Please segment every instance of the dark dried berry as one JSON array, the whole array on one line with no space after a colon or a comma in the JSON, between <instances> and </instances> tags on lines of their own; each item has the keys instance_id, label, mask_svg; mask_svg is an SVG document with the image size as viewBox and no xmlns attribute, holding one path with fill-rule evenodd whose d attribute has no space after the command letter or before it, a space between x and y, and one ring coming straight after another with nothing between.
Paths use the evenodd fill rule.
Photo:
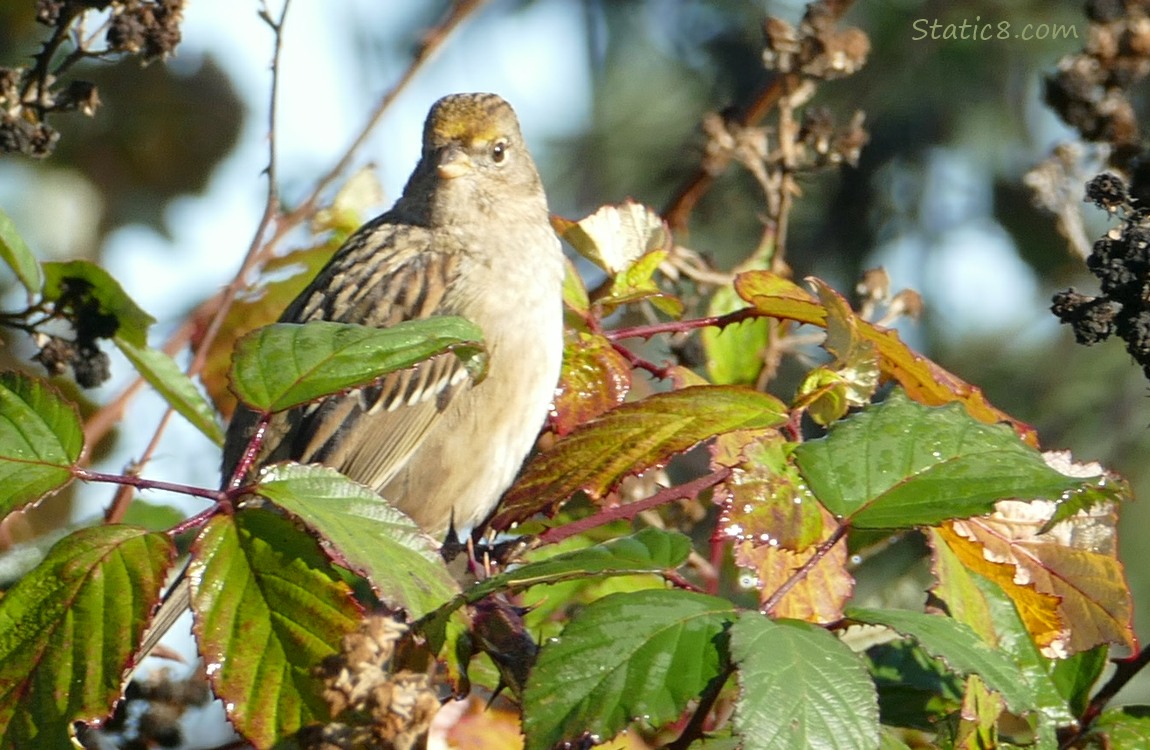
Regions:
<instances>
[{"instance_id":1,"label":"dark dried berry","mask_svg":"<svg viewBox=\"0 0 1150 750\"><path fill-rule=\"evenodd\" d=\"M1073 289L1054 294L1051 310L1062 322L1071 325L1077 342L1084 345L1092 345L1107 339L1114 331L1115 305L1105 297L1092 297L1078 293Z\"/></svg>"},{"instance_id":2,"label":"dark dried berry","mask_svg":"<svg viewBox=\"0 0 1150 750\"><path fill-rule=\"evenodd\" d=\"M1103 173L1090 180L1086 187L1086 199L1111 213L1115 212L1127 202L1127 193L1125 184L1122 179L1111 173Z\"/></svg>"},{"instance_id":3,"label":"dark dried berry","mask_svg":"<svg viewBox=\"0 0 1150 750\"><path fill-rule=\"evenodd\" d=\"M49 337L40 350L32 359L41 363L50 375L55 376L62 375L67 367L73 362L76 357L75 345L71 342L57 337Z\"/></svg>"},{"instance_id":4,"label":"dark dried berry","mask_svg":"<svg viewBox=\"0 0 1150 750\"><path fill-rule=\"evenodd\" d=\"M72 362L73 373L76 381L81 387L88 388L99 386L110 378L111 372L110 360L106 353L97 348L81 346Z\"/></svg>"},{"instance_id":5,"label":"dark dried berry","mask_svg":"<svg viewBox=\"0 0 1150 750\"><path fill-rule=\"evenodd\" d=\"M1150 310L1138 310L1129 313L1124 309L1117 318L1115 327L1119 335L1125 340L1127 351L1141 364L1145 366L1150 362Z\"/></svg>"},{"instance_id":6,"label":"dark dried berry","mask_svg":"<svg viewBox=\"0 0 1150 750\"><path fill-rule=\"evenodd\" d=\"M1091 21L1102 23L1108 23L1122 18L1125 12L1125 7L1122 0L1089 0L1086 7L1086 12Z\"/></svg>"}]
</instances>

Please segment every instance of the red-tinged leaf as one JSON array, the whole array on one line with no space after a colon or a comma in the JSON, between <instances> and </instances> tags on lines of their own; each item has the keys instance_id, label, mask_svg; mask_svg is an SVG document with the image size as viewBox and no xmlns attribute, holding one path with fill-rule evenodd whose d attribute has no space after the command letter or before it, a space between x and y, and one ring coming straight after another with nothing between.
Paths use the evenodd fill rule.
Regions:
<instances>
[{"instance_id":1,"label":"red-tinged leaf","mask_svg":"<svg viewBox=\"0 0 1150 750\"><path fill-rule=\"evenodd\" d=\"M10 589L0 603L0 749L71 748L68 731L73 721L99 722L109 714L122 689L122 684L174 558L174 548L165 535L127 526L103 525L75 532L54 545L44 560Z\"/></svg>"},{"instance_id":2,"label":"red-tinged leaf","mask_svg":"<svg viewBox=\"0 0 1150 750\"><path fill-rule=\"evenodd\" d=\"M824 527L822 509L806 485L790 457L795 444L786 442L777 432L757 433L742 431L719 436L713 447L714 463L733 467L731 476L716 489L715 499L723 505L718 527L722 534L738 542L749 542L753 545L767 545L794 551L803 551L822 538Z\"/></svg>"},{"instance_id":3,"label":"red-tinged leaf","mask_svg":"<svg viewBox=\"0 0 1150 750\"><path fill-rule=\"evenodd\" d=\"M1105 504L1061 522L1045 533L1039 533L1054 509L1054 503L1045 501L1026 503L1005 501L998 504L994 513L988 516L957 521L941 532L949 545L957 551L970 544L975 548L959 555L967 559L976 553L1003 566L989 570L991 579L1001 583L1005 573L1010 572L1012 581L1056 598L1061 629L1051 641L1045 632L1036 637L1048 657L1062 657L1106 643L1116 646L1119 655L1131 653L1137 647L1132 628L1132 599L1112 540L1116 515L1113 506ZM1004 587L1009 595L1018 589Z\"/></svg>"},{"instance_id":4,"label":"red-tinged leaf","mask_svg":"<svg viewBox=\"0 0 1150 750\"><path fill-rule=\"evenodd\" d=\"M773 617L789 618L819 624L835 623L842 618L843 610L854 590L854 580L847 569L848 552L845 539L841 539L812 567L805 571L802 576L767 613ZM735 563L753 573L759 593L760 603L764 604L816 554L817 546L796 552L775 546L744 541L735 546Z\"/></svg>"},{"instance_id":5,"label":"red-tinged leaf","mask_svg":"<svg viewBox=\"0 0 1150 750\"><path fill-rule=\"evenodd\" d=\"M229 309L208 353L200 378L217 409L228 419L234 411L237 401L229 386L228 376L236 343L241 337L257 328L276 322L287 305L300 293L336 251L339 242L330 242L325 244L297 251L271 261L263 269L264 275L278 278L255 287L237 298ZM199 348L201 337L216 309L216 305L204 305L197 312L197 336L192 343Z\"/></svg>"},{"instance_id":6,"label":"red-tinged leaf","mask_svg":"<svg viewBox=\"0 0 1150 750\"><path fill-rule=\"evenodd\" d=\"M66 484L71 480L71 469L79 458L83 447L83 433L76 407L45 382L16 372L0 372L0 517L38 499Z\"/></svg>"},{"instance_id":7,"label":"red-tinged leaf","mask_svg":"<svg viewBox=\"0 0 1150 750\"><path fill-rule=\"evenodd\" d=\"M776 426L786 421L786 407L774 397L748 389L728 386L697 386L651 396L641 401L626 403L583 425L532 460L504 498L502 509L491 524L500 530L556 505L582 489L594 499L600 498L626 476L641 473L706 440L734 430Z\"/></svg>"},{"instance_id":8,"label":"red-tinged leaf","mask_svg":"<svg viewBox=\"0 0 1150 750\"><path fill-rule=\"evenodd\" d=\"M379 494L349 479L328 466L289 464L274 465L263 470L252 491L267 498L298 517L308 526L318 532L325 545L332 545L336 562L366 577L382 600L392 608L403 608L413 620L442 605L459 591L437 550L435 542L425 535L412 520L382 499Z\"/></svg>"},{"instance_id":9,"label":"red-tinged leaf","mask_svg":"<svg viewBox=\"0 0 1150 750\"><path fill-rule=\"evenodd\" d=\"M630 390L632 382L630 365L624 357L614 349L606 338L598 334L576 332L567 336L559 387L552 413L552 423L557 434L563 436L582 424L621 404Z\"/></svg>"},{"instance_id":10,"label":"red-tinged leaf","mask_svg":"<svg viewBox=\"0 0 1150 750\"><path fill-rule=\"evenodd\" d=\"M1037 445L1037 435L1033 427L1014 418L990 404L980 389L967 383L910 348L902 342L896 332L859 319L857 330L861 339L876 346L883 377L897 381L915 400L928 405L940 405L956 401L961 403L973 417L989 424L1007 422L1031 445ZM792 282L768 271L751 271L736 276L735 289L763 315L823 327L827 325L827 310L810 294ZM812 278L813 283L827 294L842 297L818 280Z\"/></svg>"},{"instance_id":11,"label":"red-tinged leaf","mask_svg":"<svg viewBox=\"0 0 1150 750\"><path fill-rule=\"evenodd\" d=\"M312 538L286 518L264 510L250 509L213 518L194 542L189 570L196 636L215 694L224 701L230 722L255 748L268 748L308 724L327 719L328 710L322 696L322 685L313 672L326 657L335 653L342 637L356 630L361 615L348 587Z\"/></svg>"},{"instance_id":12,"label":"red-tinged leaf","mask_svg":"<svg viewBox=\"0 0 1150 750\"><path fill-rule=\"evenodd\" d=\"M590 302L588 292L573 262L564 255L564 262L565 272L563 286L563 300L566 307L584 320L588 317L590 309Z\"/></svg>"},{"instance_id":13,"label":"red-tinged leaf","mask_svg":"<svg viewBox=\"0 0 1150 750\"><path fill-rule=\"evenodd\" d=\"M727 460L737 455L742 458L715 497L724 499L719 524L720 533L734 540L735 563L749 573L763 605L816 554L817 545L830 537L837 525L833 517L821 507L806 486L790 458L793 446L776 433L763 435L741 432L721 436L716 442L717 457ZM847 554L845 540L841 540L791 587L779 602L773 605L769 615L829 624L842 618L842 610L853 590L853 579L846 570ZM740 449L734 444L749 439Z\"/></svg>"}]
</instances>

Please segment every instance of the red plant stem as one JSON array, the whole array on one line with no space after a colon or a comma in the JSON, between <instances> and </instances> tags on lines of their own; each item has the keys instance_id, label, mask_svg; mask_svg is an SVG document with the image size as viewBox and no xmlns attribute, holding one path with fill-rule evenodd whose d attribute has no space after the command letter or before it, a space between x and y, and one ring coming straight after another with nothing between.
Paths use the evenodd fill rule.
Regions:
<instances>
[{"instance_id":1,"label":"red plant stem","mask_svg":"<svg viewBox=\"0 0 1150 750\"><path fill-rule=\"evenodd\" d=\"M630 338L640 338L646 340L663 333L681 333L712 326L723 327L762 316L760 312L752 306L723 315L624 328L604 332L605 337L613 342Z\"/></svg>"},{"instance_id":2,"label":"red plant stem","mask_svg":"<svg viewBox=\"0 0 1150 750\"><path fill-rule=\"evenodd\" d=\"M111 474L80 468L72 468L72 475L77 479L87 482L101 482L132 486L142 490L158 490L204 498L217 502L221 502L226 499L226 494L219 490L215 490L202 487L141 478L139 476Z\"/></svg>"},{"instance_id":3,"label":"red plant stem","mask_svg":"<svg viewBox=\"0 0 1150 750\"><path fill-rule=\"evenodd\" d=\"M722 482L730 476L732 470L726 467L685 484L664 489L642 500L606 509L600 512L571 523L552 528L539 535L538 540L543 544L552 544L613 521L623 519L630 520L643 511L676 500L695 497L701 492Z\"/></svg>"},{"instance_id":4,"label":"red plant stem","mask_svg":"<svg viewBox=\"0 0 1150 750\"><path fill-rule=\"evenodd\" d=\"M612 348L627 360L632 369L641 369L646 371L658 379L663 380L667 379L671 377L671 368L658 365L637 355L629 349L614 341L611 341Z\"/></svg>"},{"instance_id":5,"label":"red plant stem","mask_svg":"<svg viewBox=\"0 0 1150 750\"><path fill-rule=\"evenodd\" d=\"M228 481L227 487L229 492L233 491L240 487L256 462L257 455L262 445L271 416L271 413L262 413L260 418L240 460Z\"/></svg>"},{"instance_id":6,"label":"red plant stem","mask_svg":"<svg viewBox=\"0 0 1150 750\"><path fill-rule=\"evenodd\" d=\"M761 606L761 610L770 615L786 594L806 576L846 534L850 525L846 523L841 523L825 541L818 546L815 551Z\"/></svg>"},{"instance_id":7,"label":"red plant stem","mask_svg":"<svg viewBox=\"0 0 1150 750\"><path fill-rule=\"evenodd\" d=\"M188 518L182 521L178 524L170 528L165 532L170 538L174 538L192 529L198 528L223 508L228 506L215 505Z\"/></svg>"},{"instance_id":8,"label":"red plant stem","mask_svg":"<svg viewBox=\"0 0 1150 750\"><path fill-rule=\"evenodd\" d=\"M1080 718L1077 730L1069 737L1061 741L1060 748L1076 747L1076 743L1087 732L1106 706L1127 683L1150 662L1150 646L1146 646L1136 655L1128 659L1116 661L1116 671L1094 696Z\"/></svg>"}]
</instances>

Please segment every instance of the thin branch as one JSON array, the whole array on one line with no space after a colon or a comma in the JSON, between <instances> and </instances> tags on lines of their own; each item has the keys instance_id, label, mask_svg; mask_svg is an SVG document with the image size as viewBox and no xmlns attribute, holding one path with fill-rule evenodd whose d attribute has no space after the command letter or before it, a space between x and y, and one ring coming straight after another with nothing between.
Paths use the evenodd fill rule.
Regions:
<instances>
[{"instance_id":1,"label":"thin branch","mask_svg":"<svg viewBox=\"0 0 1150 750\"><path fill-rule=\"evenodd\" d=\"M263 443L267 428L271 418L271 413L262 413L259 418L254 431L249 439L244 452L227 482L228 491L233 491L241 486L245 478L250 472L255 464L259 451Z\"/></svg>"},{"instance_id":2,"label":"thin branch","mask_svg":"<svg viewBox=\"0 0 1150 750\"><path fill-rule=\"evenodd\" d=\"M245 286L248 273L254 268L262 254L262 249L269 245L262 240L279 212L277 181L277 109L280 80L283 29L291 0L285 0L278 20L273 21L265 6L259 13L273 31L273 49L268 119L268 162L265 170L268 180L264 210L240 267L232 281L219 295L215 313L212 317L195 351L188 375L193 376L199 373L205 365L209 351L239 291Z\"/></svg>"},{"instance_id":3,"label":"thin branch","mask_svg":"<svg viewBox=\"0 0 1150 750\"><path fill-rule=\"evenodd\" d=\"M643 511L677 500L692 498L727 479L731 473L731 469L725 467L685 484L664 489L642 500L613 507L574 522L549 529L537 537L542 544L553 544L591 529L618 520L630 520Z\"/></svg>"},{"instance_id":4,"label":"thin branch","mask_svg":"<svg viewBox=\"0 0 1150 750\"><path fill-rule=\"evenodd\" d=\"M72 475L77 479L87 482L99 482L126 485L143 490L156 490L205 498L219 503L227 498L225 492L202 487L147 479L132 475L124 475L103 473L80 468L72 468Z\"/></svg>"},{"instance_id":5,"label":"thin branch","mask_svg":"<svg viewBox=\"0 0 1150 750\"><path fill-rule=\"evenodd\" d=\"M701 318L616 329L603 333L611 342L633 338L649 339L656 335L664 333L680 333L713 326L721 328L760 316L761 315L753 306L718 316L710 316Z\"/></svg>"},{"instance_id":6,"label":"thin branch","mask_svg":"<svg viewBox=\"0 0 1150 750\"><path fill-rule=\"evenodd\" d=\"M707 719L715 706L721 694L723 687L734 672L734 666L728 664L722 672L710 681L700 696L699 702L688 723L677 739L666 745L666 750L687 750L695 741L703 738Z\"/></svg>"},{"instance_id":7,"label":"thin branch","mask_svg":"<svg viewBox=\"0 0 1150 750\"><path fill-rule=\"evenodd\" d=\"M1116 662L1115 672L1093 697L1080 718L1078 727L1072 735L1060 743L1059 748L1068 748L1076 746L1075 744L1089 729L1108 704L1129 681L1150 663L1150 646L1146 646L1132 658Z\"/></svg>"},{"instance_id":8,"label":"thin branch","mask_svg":"<svg viewBox=\"0 0 1150 750\"><path fill-rule=\"evenodd\" d=\"M662 215L673 232L686 229L690 215L701 198L710 190L716 178L726 170L733 158L731 154L723 153L708 155L679 189L664 209ZM734 118L733 123L743 127L755 126L776 103L783 94L781 76L774 79L758 93L756 97L740 116Z\"/></svg>"},{"instance_id":9,"label":"thin branch","mask_svg":"<svg viewBox=\"0 0 1150 750\"><path fill-rule=\"evenodd\" d=\"M363 146L388 109L421 69L443 45L452 32L469 16L485 4L488 0L456 0L441 21L425 33L414 53L412 61L392 88L383 95L358 135L335 166L318 181L309 196L298 206L284 217L284 221L294 224L314 211L320 197L350 166L356 154Z\"/></svg>"}]
</instances>

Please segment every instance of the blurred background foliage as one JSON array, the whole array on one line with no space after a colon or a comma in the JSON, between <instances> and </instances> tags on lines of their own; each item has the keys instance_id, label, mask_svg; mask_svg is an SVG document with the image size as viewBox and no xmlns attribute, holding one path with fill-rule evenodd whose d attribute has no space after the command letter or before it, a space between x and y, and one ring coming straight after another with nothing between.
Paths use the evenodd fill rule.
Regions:
<instances>
[{"instance_id":1,"label":"blurred background foliage","mask_svg":"<svg viewBox=\"0 0 1150 750\"><path fill-rule=\"evenodd\" d=\"M813 104L829 107L840 125L862 109L871 138L859 163L805 178L791 221L787 258L797 279L814 273L848 293L865 268L885 264L895 288L916 287L927 303L921 323L901 326L904 337L942 365L984 389L993 404L1038 427L1045 448L1070 448L1078 460L1096 460L1130 478L1139 497L1150 497L1150 404L1146 382L1116 340L1091 349L1078 347L1047 311L1051 293L1071 285L1092 293L1097 286L1056 230L1052 216L1034 207L1023 179L1058 143L1076 138L1042 103L1043 82L1063 55L1081 50L1089 30L1083 3L1045 0L878 0L855 3L844 19L869 34L872 52L861 74L821 85ZM704 141L699 125L706 113L745 106L770 79L761 62L763 20L773 14L797 23L802 3L735 0L493 0L477 11L401 98L414 102L403 114L405 133L416 132L425 103L448 91L475 87L487 68L515 58L536 71L504 92L519 110L549 190L553 212L575 219L627 196L662 209L698 163ZM100 259L109 246L146 237L147 260L128 263L148 274L181 274L190 260L204 279L180 304L184 312L233 275L258 217L271 37L254 20L258 4L196 0L188 6L184 46L169 64L92 63L75 74L98 83L103 104L93 119L70 113L53 121L62 136L56 153L41 162L13 156L0 157L0 203L41 255ZM284 94L345 90L343 109L311 106L312 122L295 122L282 167L289 202L330 166L381 94L396 82L422 32L445 14L447 0L394 3L345 1L310 10L322 29L289 14L285 56L305 59L296 67L285 67ZM749 254L760 238L764 209L760 190L746 171L732 166L697 207L679 241L727 269ZM918 39L914 24L921 19L952 23L1062 24L1070 38L988 40ZM25 64L44 36L32 0L0 2L0 65ZM1150 574L1135 554L1140 533L1150 521L1146 504L1124 508L1120 529L1142 637L1150 637ZM246 226L227 225L211 248L187 246L226 211L210 202L225 192L239 180L255 208ZM389 155L394 143L413 153L413 138L396 134L386 121L359 161L378 161L404 175L414 158ZM563 102L564 123L539 128L535 99ZM343 57L325 63L306 45L310 36L328 38ZM1083 204L1088 236L1094 240L1107 226L1105 214ZM197 212L172 210L183 200L203 207ZM1145 92L1134 92L1140 116L1147 105ZM258 156L237 163L241 150Z\"/></svg>"}]
</instances>

